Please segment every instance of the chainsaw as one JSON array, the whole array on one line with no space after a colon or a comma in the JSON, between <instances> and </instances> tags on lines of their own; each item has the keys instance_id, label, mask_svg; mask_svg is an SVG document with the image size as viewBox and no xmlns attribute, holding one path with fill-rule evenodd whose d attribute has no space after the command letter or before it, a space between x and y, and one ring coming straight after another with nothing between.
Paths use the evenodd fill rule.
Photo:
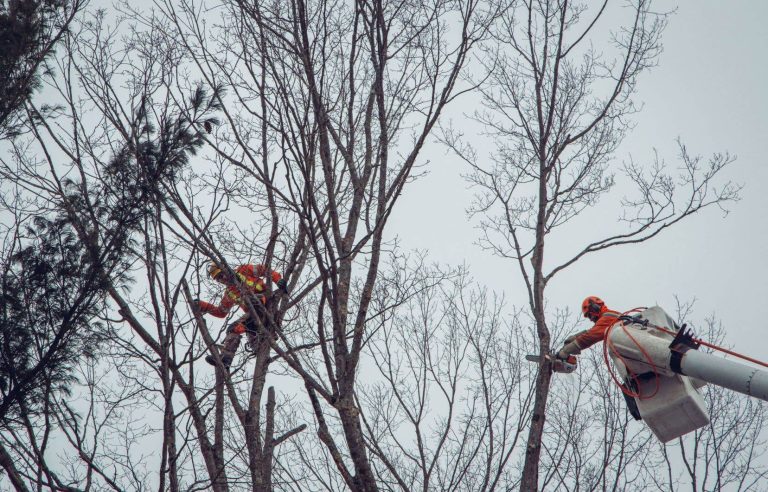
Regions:
<instances>
[{"instance_id":1,"label":"chainsaw","mask_svg":"<svg viewBox=\"0 0 768 492\"><path fill-rule=\"evenodd\" d=\"M554 352L544 356L545 360L550 362L553 372L566 373L571 373L575 371L577 367L577 358L573 355L569 355L567 359L565 360L557 358ZM526 360L537 363L541 362L541 355L525 355Z\"/></svg>"}]
</instances>

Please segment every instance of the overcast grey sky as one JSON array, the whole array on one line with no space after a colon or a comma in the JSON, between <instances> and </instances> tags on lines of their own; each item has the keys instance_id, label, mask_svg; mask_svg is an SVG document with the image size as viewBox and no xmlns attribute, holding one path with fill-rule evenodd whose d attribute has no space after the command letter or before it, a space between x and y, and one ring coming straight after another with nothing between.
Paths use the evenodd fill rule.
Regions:
<instances>
[{"instance_id":1,"label":"overcast grey sky","mask_svg":"<svg viewBox=\"0 0 768 492\"><path fill-rule=\"evenodd\" d=\"M578 308L585 295L600 295L612 308L623 309L657 303L673 312L675 294L685 300L697 298L694 322L714 312L727 330L726 342L755 357L768 359L768 230L768 167L766 163L768 128L768 27L768 2L748 1L709 1L683 2L671 18L663 38L664 48L658 66L641 78L637 98L645 107L635 118L637 125L616 154L619 162L631 155L637 161L650 162L654 147L674 167L677 151L675 140L679 135L691 153L707 156L725 150L739 157L727 172L727 177L744 185L741 201L733 206L727 218L717 208L707 209L642 245L621 247L593 255L558 276L548 289L551 306ZM434 260L455 264L466 262L480 282L506 293L510 302L521 306L525 301L518 271L511 262L497 259L473 244L478 235L464 214L473 193L458 174L468 169L455 157L436 144L423 154L432 161L429 175L407 188L389 230L398 234L404 248L428 248ZM603 220L614 221L620 212L608 202L599 209ZM585 237L560 238L563 244L549 243L550 255ZM673 2L659 2L658 8L675 8ZM465 101L462 111L472 112L471 104ZM453 111L456 121L462 112Z\"/></svg>"},{"instance_id":2,"label":"overcast grey sky","mask_svg":"<svg viewBox=\"0 0 768 492\"><path fill-rule=\"evenodd\" d=\"M618 150L617 164L631 155L636 161L650 162L654 147L674 167L677 153L675 139L680 136L691 153L706 155L727 150L739 158L727 171L727 177L744 185L741 201L733 206L727 218L716 208L708 209L641 245L621 247L589 256L558 276L547 290L551 306L578 309L585 295L599 295L615 310L657 304L673 312L675 294L684 300L697 299L694 323L714 312L726 329L726 344L759 359L768 360L768 166L766 162L768 131L768 2L755 0L722 1L708 0L683 2L672 17L663 39L665 49L657 67L642 77L636 99L645 106L635 118L637 126ZM430 144L422 158L431 160L427 176L406 187L389 224L389 234L397 234L404 249L428 249L432 260L454 265L466 263L480 283L507 295L508 303L520 306L527 304L518 269L511 261L493 257L474 244L479 234L465 213L474 193L460 175L468 167L438 143ZM549 255L567 254L572 246L594 238L575 233L576 237L555 236L548 246ZM448 116L463 122L462 113L474 109L471 97L453 107ZM620 212L608 200L599 210L600 220L615 221ZM674 2L659 2L659 9L674 8ZM607 28L614 20L610 15L602 21Z\"/></svg>"}]
</instances>

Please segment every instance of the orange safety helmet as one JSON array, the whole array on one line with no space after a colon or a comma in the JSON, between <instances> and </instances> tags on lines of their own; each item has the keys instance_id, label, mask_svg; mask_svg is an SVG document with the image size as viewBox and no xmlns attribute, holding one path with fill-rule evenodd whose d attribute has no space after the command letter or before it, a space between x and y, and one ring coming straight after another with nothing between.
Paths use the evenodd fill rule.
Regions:
<instances>
[{"instance_id":1,"label":"orange safety helmet","mask_svg":"<svg viewBox=\"0 0 768 492\"><path fill-rule=\"evenodd\" d=\"M223 269L216 262L212 261L211 261L208 267L208 274L211 278L215 280L219 280L223 271Z\"/></svg>"},{"instance_id":2,"label":"orange safety helmet","mask_svg":"<svg viewBox=\"0 0 768 492\"><path fill-rule=\"evenodd\" d=\"M602 308L605 304L603 300L596 296L587 296L582 303L582 312L583 316L589 319L594 322L599 318L600 312Z\"/></svg>"}]
</instances>

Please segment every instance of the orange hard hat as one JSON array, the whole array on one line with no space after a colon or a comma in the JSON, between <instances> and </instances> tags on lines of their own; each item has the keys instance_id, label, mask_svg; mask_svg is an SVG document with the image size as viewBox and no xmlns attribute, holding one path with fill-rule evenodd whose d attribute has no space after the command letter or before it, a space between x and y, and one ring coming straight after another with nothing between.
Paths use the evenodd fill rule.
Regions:
<instances>
[{"instance_id":1,"label":"orange hard hat","mask_svg":"<svg viewBox=\"0 0 768 492\"><path fill-rule=\"evenodd\" d=\"M208 267L208 275L215 280L217 280L221 274L223 270L216 262L212 261L211 261Z\"/></svg>"},{"instance_id":2,"label":"orange hard hat","mask_svg":"<svg viewBox=\"0 0 768 492\"><path fill-rule=\"evenodd\" d=\"M596 296L587 296L582 303L582 313L584 317L592 319L593 316L598 316L600 311L605 304L603 300Z\"/></svg>"}]
</instances>

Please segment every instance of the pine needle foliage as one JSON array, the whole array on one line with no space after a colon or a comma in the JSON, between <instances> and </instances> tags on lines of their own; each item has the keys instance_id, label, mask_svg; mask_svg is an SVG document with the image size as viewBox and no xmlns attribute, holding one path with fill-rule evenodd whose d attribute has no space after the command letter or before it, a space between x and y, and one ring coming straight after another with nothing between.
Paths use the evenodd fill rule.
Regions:
<instances>
[{"instance_id":1,"label":"pine needle foliage","mask_svg":"<svg viewBox=\"0 0 768 492\"><path fill-rule=\"evenodd\" d=\"M72 20L84 3L80 0L0 0L0 85L3 89L0 99L0 137L7 135L12 136L18 133L21 127L18 121L18 117L23 108L24 101L40 86L40 74L49 70L45 63L54 51L56 44L67 31Z\"/></svg>"},{"instance_id":2,"label":"pine needle foliage","mask_svg":"<svg viewBox=\"0 0 768 492\"><path fill-rule=\"evenodd\" d=\"M89 258L71 225L60 219L50 221L38 216L27 232L32 238L28 245L13 255L3 266L0 287L1 306L0 312L0 356L0 428L11 422L23 412L27 416L38 413L49 396L59 392L67 394L73 379L72 373L73 367L80 357L93 357L95 348L103 338L104 330L96 318L104 303L105 288L97 267Z\"/></svg>"},{"instance_id":3,"label":"pine needle foliage","mask_svg":"<svg viewBox=\"0 0 768 492\"><path fill-rule=\"evenodd\" d=\"M64 191L60 211L52 217L41 215L33 219L22 248L2 261L0 276L0 428L13 424L19 416L40 413L53 394L67 395L75 381L74 368L82 358L93 358L109 333L100 321L108 310L109 290L115 288L129 288L131 281L131 265L138 257L136 242L148 221L155 220L171 205L164 191L178 183L183 170L204 143L203 130L207 133L219 122L212 114L219 109L221 89L215 87L210 97L202 87L197 87L189 99L191 111L177 112L156 122L150 120L145 102L136 112L134 127L137 131L99 172L99 182L87 183L70 179L62 181Z\"/></svg>"}]
</instances>

